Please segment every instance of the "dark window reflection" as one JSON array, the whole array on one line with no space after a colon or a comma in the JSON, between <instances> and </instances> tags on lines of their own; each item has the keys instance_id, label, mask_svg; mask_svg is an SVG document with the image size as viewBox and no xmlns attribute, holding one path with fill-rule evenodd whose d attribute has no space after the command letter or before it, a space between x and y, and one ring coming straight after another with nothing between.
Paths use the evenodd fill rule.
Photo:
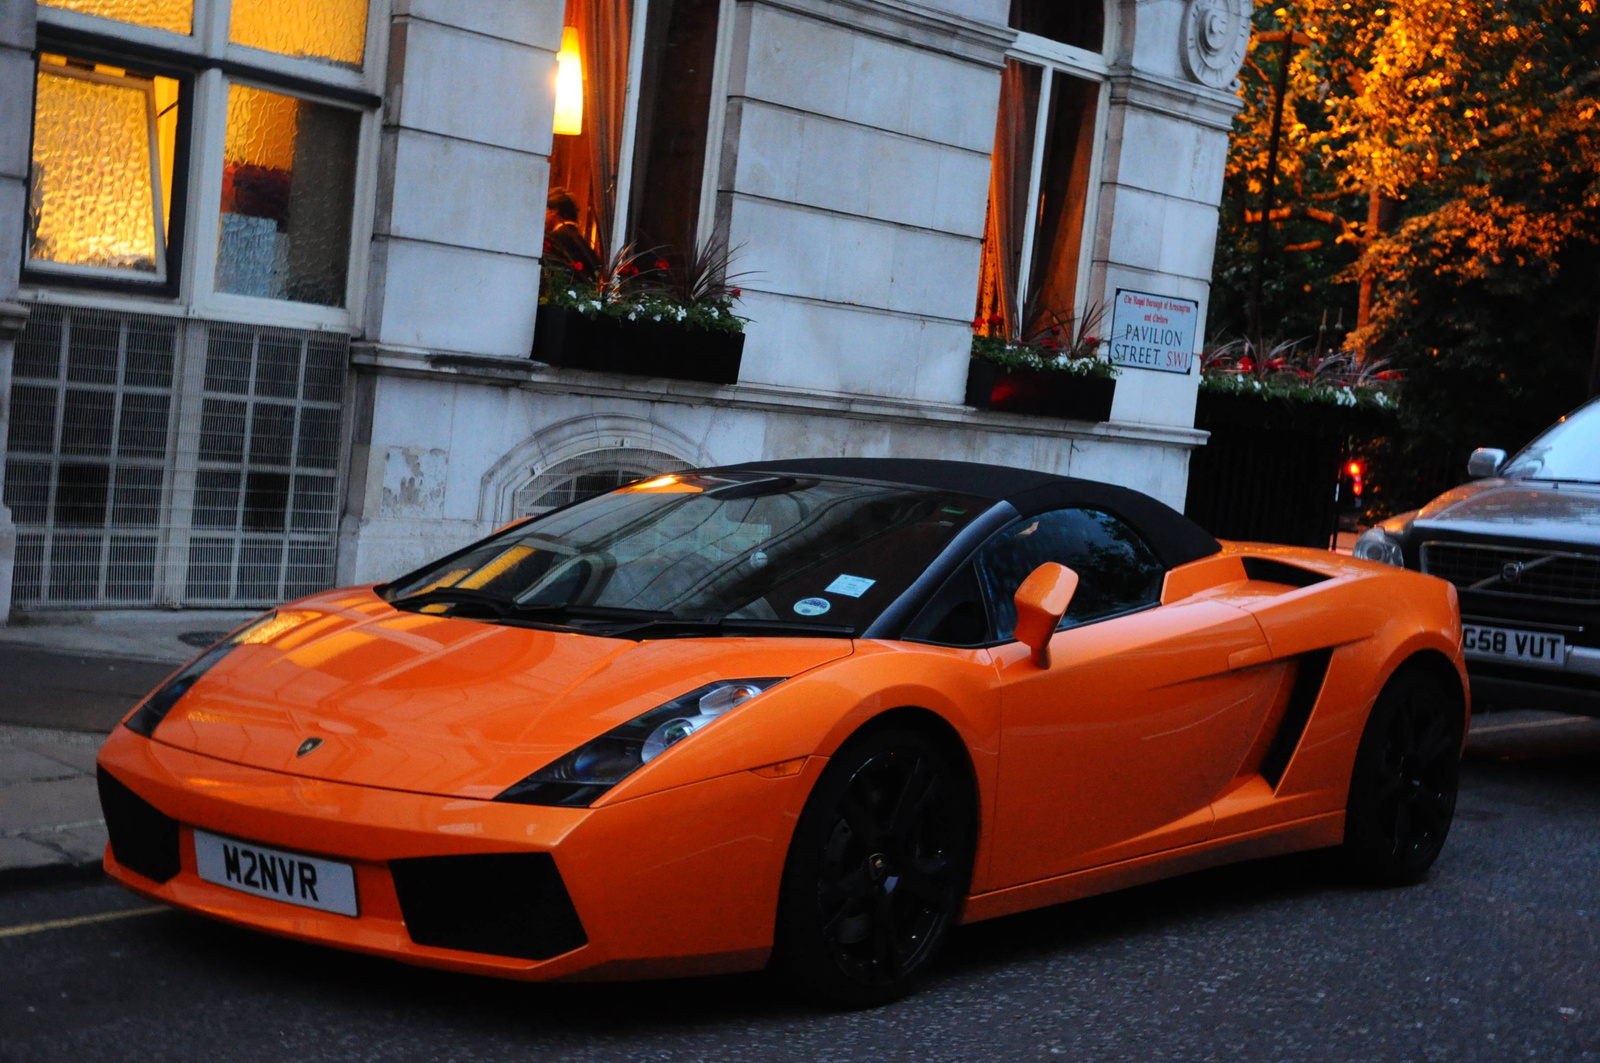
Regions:
<instances>
[{"instance_id":1,"label":"dark window reflection","mask_svg":"<svg viewBox=\"0 0 1600 1063\"><path fill-rule=\"evenodd\" d=\"M1102 0L1012 0L1010 22L1013 28L1095 52L1103 51L1104 21L1104 6Z\"/></svg>"},{"instance_id":2,"label":"dark window reflection","mask_svg":"<svg viewBox=\"0 0 1600 1063\"><path fill-rule=\"evenodd\" d=\"M1097 509L1075 508L1055 511L1020 521L983 548L979 563L980 575L995 614L997 638L1011 638L1016 622L1014 595L1023 580L1041 564L1055 562L1073 569L1081 579L1062 626L1073 627L1158 602L1165 570L1142 538L1125 521Z\"/></svg>"}]
</instances>

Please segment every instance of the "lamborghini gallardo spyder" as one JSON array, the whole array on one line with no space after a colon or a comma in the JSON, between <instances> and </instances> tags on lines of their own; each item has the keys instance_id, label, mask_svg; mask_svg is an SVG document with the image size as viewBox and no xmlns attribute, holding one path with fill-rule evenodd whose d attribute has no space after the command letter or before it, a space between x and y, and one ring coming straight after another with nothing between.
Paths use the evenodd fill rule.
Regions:
<instances>
[{"instance_id":1,"label":"lamborghini gallardo spyder","mask_svg":"<svg viewBox=\"0 0 1600 1063\"><path fill-rule=\"evenodd\" d=\"M214 918L284 936L444 968L533 980L653 977L776 968L808 992L849 1006L901 996L926 972L953 927L1263 854L1337 846L1353 872L1389 884L1421 880L1439 853L1453 817L1468 708L1456 590L1444 580L1327 552L1219 542L1155 499L1107 484L992 466L916 460L817 458L663 475L523 521L389 584L319 593L268 613L202 654L142 702L107 741L98 760L111 875L136 892Z\"/></svg>"}]
</instances>

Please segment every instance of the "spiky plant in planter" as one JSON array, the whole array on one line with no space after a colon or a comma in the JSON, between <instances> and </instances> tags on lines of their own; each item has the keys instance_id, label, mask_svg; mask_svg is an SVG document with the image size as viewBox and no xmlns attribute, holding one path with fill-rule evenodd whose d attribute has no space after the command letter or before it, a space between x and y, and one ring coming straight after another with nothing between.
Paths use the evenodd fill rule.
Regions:
<instances>
[{"instance_id":1,"label":"spiky plant in planter","mask_svg":"<svg viewBox=\"0 0 1600 1063\"><path fill-rule=\"evenodd\" d=\"M1007 335L1005 320L999 315L974 320L971 354L975 360L990 363L1007 370L1030 370L1109 379L1116 376L1116 369L1099 355L1105 344L1099 335L1105 309L1099 304L1092 304L1078 321L1069 314L1028 307L1023 318L1032 322L1031 327L1021 330L1015 336Z\"/></svg>"},{"instance_id":2,"label":"spiky plant in planter","mask_svg":"<svg viewBox=\"0 0 1600 1063\"><path fill-rule=\"evenodd\" d=\"M742 354L744 321L732 309L742 293L731 283L741 275L728 272L733 253L719 237L681 253L659 248L641 252L629 244L591 269L580 263L545 263L532 357L555 366L728 384L736 382Z\"/></svg>"},{"instance_id":3,"label":"spiky plant in planter","mask_svg":"<svg viewBox=\"0 0 1600 1063\"><path fill-rule=\"evenodd\" d=\"M965 401L974 408L1103 422L1109 418L1115 387L1116 369L1100 356L1103 342L1098 333L1104 310L1096 303L1078 320L1058 312L1039 312L1030 306L1024 318L1034 324L1020 336L1007 335L1004 320L998 316L975 321Z\"/></svg>"}]
</instances>

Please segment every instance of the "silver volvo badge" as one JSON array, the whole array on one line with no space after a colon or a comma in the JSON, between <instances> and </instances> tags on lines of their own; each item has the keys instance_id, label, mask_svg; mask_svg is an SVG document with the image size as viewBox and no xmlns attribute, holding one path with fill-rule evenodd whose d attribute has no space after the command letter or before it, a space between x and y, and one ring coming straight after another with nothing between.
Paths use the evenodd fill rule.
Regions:
<instances>
[{"instance_id":1,"label":"silver volvo badge","mask_svg":"<svg viewBox=\"0 0 1600 1063\"><path fill-rule=\"evenodd\" d=\"M306 755L317 748L323 743L323 739L319 737L311 737L303 741L299 746L296 752L297 757Z\"/></svg>"},{"instance_id":2,"label":"silver volvo badge","mask_svg":"<svg viewBox=\"0 0 1600 1063\"><path fill-rule=\"evenodd\" d=\"M1519 581L1525 567L1523 563L1519 562L1507 562L1502 566L1500 577L1503 582L1510 583L1514 583Z\"/></svg>"}]
</instances>

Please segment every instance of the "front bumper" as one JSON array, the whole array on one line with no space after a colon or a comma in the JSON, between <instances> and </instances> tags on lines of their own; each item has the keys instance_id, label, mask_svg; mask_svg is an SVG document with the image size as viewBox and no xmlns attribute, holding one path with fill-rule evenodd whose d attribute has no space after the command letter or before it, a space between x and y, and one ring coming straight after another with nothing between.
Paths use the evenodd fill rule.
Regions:
<instances>
[{"instance_id":1,"label":"front bumper","mask_svg":"<svg viewBox=\"0 0 1600 1063\"><path fill-rule=\"evenodd\" d=\"M325 782L238 765L162 745L118 727L98 758L103 771L177 826L177 871L161 883L117 861L115 829L104 860L108 875L146 896L217 919L285 936L428 966L523 979L650 977L757 969L770 953L779 883L792 829L824 761L813 757L799 775L775 778L740 772L594 809L551 808L442 797ZM508 854L549 854L580 923L585 944L544 960L419 944L408 931L390 862L416 858ZM352 918L246 894L204 881L197 874L192 831L196 828L264 845L350 863L354 868L360 915Z\"/></svg>"}]
</instances>

